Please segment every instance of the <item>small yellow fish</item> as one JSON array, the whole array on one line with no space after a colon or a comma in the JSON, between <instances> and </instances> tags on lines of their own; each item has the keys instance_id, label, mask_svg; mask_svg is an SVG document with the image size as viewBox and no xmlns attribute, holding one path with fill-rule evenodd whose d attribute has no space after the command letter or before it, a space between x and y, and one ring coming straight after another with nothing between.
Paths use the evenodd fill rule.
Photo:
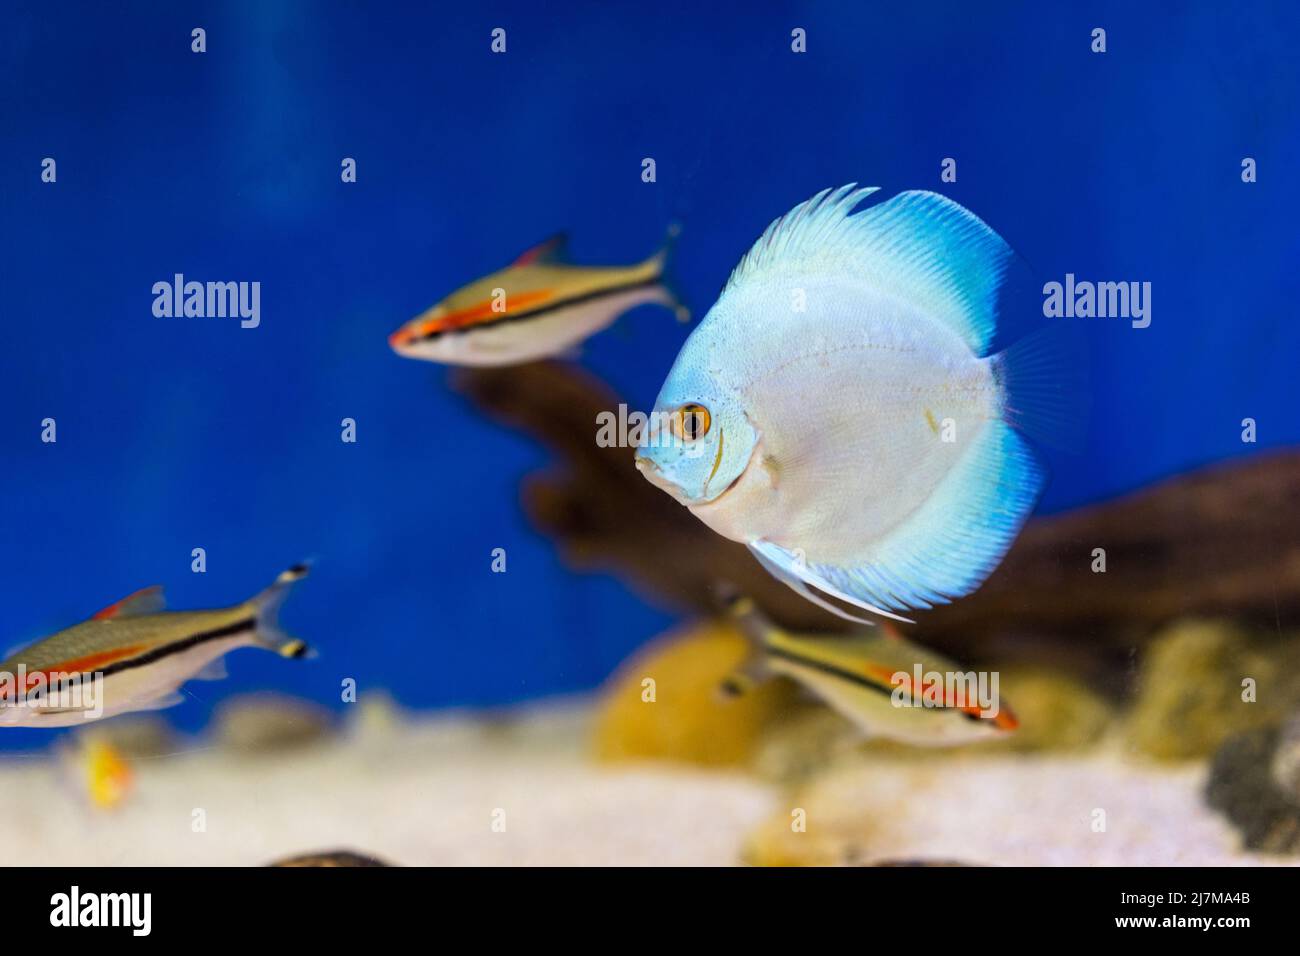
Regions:
<instances>
[{"instance_id":1,"label":"small yellow fish","mask_svg":"<svg viewBox=\"0 0 1300 956\"><path fill-rule=\"evenodd\" d=\"M124 756L106 740L95 739L83 743L79 754L87 794L93 805L105 809L114 809L129 795L133 787L134 777L132 769Z\"/></svg>"},{"instance_id":2,"label":"small yellow fish","mask_svg":"<svg viewBox=\"0 0 1300 956\"><path fill-rule=\"evenodd\" d=\"M166 612L161 587L145 588L100 611L91 618L11 654L0 665L0 726L61 727L132 711L161 709L182 701L178 687L190 679L217 679L224 676L220 658L238 647L261 647L295 659L309 654L305 642L280 633L275 616L290 586L307 575L307 567L300 565L283 572L270 587L249 600L227 608L182 612Z\"/></svg>"},{"instance_id":3,"label":"small yellow fish","mask_svg":"<svg viewBox=\"0 0 1300 956\"><path fill-rule=\"evenodd\" d=\"M641 304L654 303L673 308L682 319L686 312L667 285L664 273L676 229L672 230L663 249L639 264L623 267L588 267L571 265L561 259L566 239L560 234L523 253L512 265L462 287L388 337L390 345L399 355L449 364L471 366L497 366L517 364L561 354L612 323L619 315Z\"/></svg>"},{"instance_id":4,"label":"small yellow fish","mask_svg":"<svg viewBox=\"0 0 1300 956\"><path fill-rule=\"evenodd\" d=\"M794 678L870 736L884 737L916 745L949 746L1007 734L1019 725L1010 709L998 699L998 673L961 671L956 664L901 637L889 624L882 624L878 631L839 636L798 635L782 631L764 617L747 597L730 601L730 612L759 650L739 671L724 682L721 690L734 696L774 673Z\"/></svg>"}]
</instances>

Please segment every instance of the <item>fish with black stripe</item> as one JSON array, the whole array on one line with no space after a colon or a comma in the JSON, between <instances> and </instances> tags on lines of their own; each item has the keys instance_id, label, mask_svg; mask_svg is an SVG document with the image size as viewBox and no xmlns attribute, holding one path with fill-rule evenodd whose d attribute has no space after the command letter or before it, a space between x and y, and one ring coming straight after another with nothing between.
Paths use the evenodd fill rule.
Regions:
<instances>
[{"instance_id":1,"label":"fish with black stripe","mask_svg":"<svg viewBox=\"0 0 1300 956\"><path fill-rule=\"evenodd\" d=\"M1011 710L997 698L996 689L990 702L980 702L935 685L929 704L917 704L926 694L926 677L917 685L916 673L950 675L961 673L955 663L904 638L889 624L847 635L791 634L772 624L747 597L730 595L727 601L729 612L756 648L746 662L723 682L720 690L727 696L737 696L776 674L792 678L872 737L883 737L915 745L948 746L1004 736L1019 726ZM903 698L914 703L904 706L899 703Z\"/></svg>"},{"instance_id":2,"label":"fish with black stripe","mask_svg":"<svg viewBox=\"0 0 1300 956\"><path fill-rule=\"evenodd\" d=\"M627 266L579 266L564 260L566 237L561 233L527 251L507 267L463 286L389 336L390 346L401 356L463 366L501 366L519 364L565 353L636 306L652 302L673 309L681 321L690 317L665 279L668 260L677 230L674 226L661 250L642 262Z\"/></svg>"},{"instance_id":3,"label":"fish with black stripe","mask_svg":"<svg viewBox=\"0 0 1300 956\"><path fill-rule=\"evenodd\" d=\"M96 675L102 676L100 687L101 718L134 711L163 709L181 701L180 686L191 679L215 680L225 676L221 658L235 648L254 647L272 651L288 658L302 658L311 653L304 641L282 634L275 618L291 586L309 573L305 564L285 570L270 587L245 602L221 609L167 612L162 588L155 586L138 591L96 613L92 618L11 653L0 666L4 689L0 696L0 726L58 727L78 724L94 717L84 706L64 707L58 691L75 680L86 683Z\"/></svg>"}]
</instances>

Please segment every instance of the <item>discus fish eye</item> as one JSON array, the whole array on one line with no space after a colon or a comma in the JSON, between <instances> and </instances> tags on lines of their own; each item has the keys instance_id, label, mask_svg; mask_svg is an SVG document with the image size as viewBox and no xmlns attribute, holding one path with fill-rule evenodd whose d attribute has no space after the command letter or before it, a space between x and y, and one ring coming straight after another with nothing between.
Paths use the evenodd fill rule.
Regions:
<instances>
[{"instance_id":1,"label":"discus fish eye","mask_svg":"<svg viewBox=\"0 0 1300 956\"><path fill-rule=\"evenodd\" d=\"M678 439L692 443L708 434L711 424L711 416L708 408L696 403L687 403L674 410L671 416L671 427L674 434Z\"/></svg>"}]
</instances>

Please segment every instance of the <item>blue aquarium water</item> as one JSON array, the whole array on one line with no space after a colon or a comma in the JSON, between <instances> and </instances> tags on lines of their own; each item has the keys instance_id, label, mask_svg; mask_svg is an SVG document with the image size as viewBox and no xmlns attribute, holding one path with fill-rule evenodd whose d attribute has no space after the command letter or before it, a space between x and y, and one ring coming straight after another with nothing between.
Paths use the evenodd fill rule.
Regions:
<instances>
[{"instance_id":1,"label":"blue aquarium water","mask_svg":"<svg viewBox=\"0 0 1300 956\"><path fill-rule=\"evenodd\" d=\"M564 228L576 261L627 264L651 253L673 220L684 226L675 265L678 289L701 316L739 258L770 220L823 187L858 180L884 189L935 188L978 213L1006 238L1038 280L1150 282L1148 327L1124 319L1056 318L1079 334L1091 371L1090 427L1070 452L1050 452L1054 474L1040 508L1050 511L1116 495L1199 465L1300 441L1295 366L1300 346L1296 155L1300 155L1294 4L1096 4L1071 12L1045 4L770 4L760 17L751 4L409 5L250 2L189 5L8 3L0 13L0 329L0 476L5 637L12 645L70 624L138 587L163 582L176 609L240 601L304 556L317 566L286 607L282 623L322 652L306 664L248 652L232 656L229 682L189 685L193 699L170 714L192 728L230 694L268 687L330 703L347 676L414 706L489 705L594 687L635 648L673 623L609 577L573 574L521 512L520 478L548 464L542 447L487 420L447 386L443 367L397 358L385 336L446 293ZM646 306L587 343L579 360L642 409L649 406L689 328ZM236 319L155 318L152 285L180 273L191 279L260 282L260 326L244 330ZM1045 325L1037 286L1012 320ZM14 731L0 746L30 746L47 735ZM507 549L508 573L490 573L492 549ZM207 30L207 52L191 53L192 28ZM207 573L191 573L192 549L206 549ZM357 182L341 182L342 158L357 160ZM490 52L495 27L507 30L507 53ZM1093 27L1106 28L1106 53L1091 52ZM40 441L45 418L57 420L57 444ZM1242 419L1257 421L1257 443L1242 443ZM342 419L356 420L357 442L340 441ZM806 30L807 53L791 51L792 29ZM44 158L57 160L57 182L41 182ZM956 182L940 180L944 159L956 159ZM1256 160L1257 182L1242 182L1246 157ZM645 157L656 160L656 182L641 179Z\"/></svg>"}]
</instances>

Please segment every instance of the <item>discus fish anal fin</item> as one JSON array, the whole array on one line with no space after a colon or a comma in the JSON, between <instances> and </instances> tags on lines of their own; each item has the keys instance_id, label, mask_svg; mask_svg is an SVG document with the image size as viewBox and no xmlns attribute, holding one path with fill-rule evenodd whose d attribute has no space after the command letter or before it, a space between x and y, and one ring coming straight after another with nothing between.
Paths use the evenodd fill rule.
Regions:
<instances>
[{"instance_id":1,"label":"discus fish anal fin","mask_svg":"<svg viewBox=\"0 0 1300 956\"><path fill-rule=\"evenodd\" d=\"M1044 482L1044 469L1025 439L1004 421L989 421L930 497L893 532L870 546L856 566L809 564L805 578L827 593L871 610L873 605L893 609L926 608L964 596L977 588L999 563L1035 505Z\"/></svg>"},{"instance_id":2,"label":"discus fish anal fin","mask_svg":"<svg viewBox=\"0 0 1300 956\"><path fill-rule=\"evenodd\" d=\"M857 623L875 626L877 622L873 619L852 614L818 595L800 575L798 564L790 553L770 542L758 541L749 543L751 551L769 573L814 604L842 619ZM867 605L864 609L879 615L912 624L910 620ZM850 601L856 606L863 606L859 601Z\"/></svg>"},{"instance_id":3,"label":"discus fish anal fin","mask_svg":"<svg viewBox=\"0 0 1300 956\"><path fill-rule=\"evenodd\" d=\"M160 613L165 609L165 599L162 587L155 585L135 592L94 614L92 620L107 620L132 617Z\"/></svg>"},{"instance_id":4,"label":"discus fish anal fin","mask_svg":"<svg viewBox=\"0 0 1300 956\"><path fill-rule=\"evenodd\" d=\"M533 264L562 261L563 255L567 247L568 237L566 233L561 232L553 235L522 253L512 264L512 266L523 266Z\"/></svg>"},{"instance_id":5,"label":"discus fish anal fin","mask_svg":"<svg viewBox=\"0 0 1300 956\"><path fill-rule=\"evenodd\" d=\"M773 222L737 266L727 285L728 290L760 274L832 269L850 274L888 292L953 329L977 356L987 356L996 330L996 298L1012 249L977 216L944 196L928 191L905 191L854 216L851 212L879 187L860 188L851 183L834 190L824 190Z\"/></svg>"}]
</instances>

